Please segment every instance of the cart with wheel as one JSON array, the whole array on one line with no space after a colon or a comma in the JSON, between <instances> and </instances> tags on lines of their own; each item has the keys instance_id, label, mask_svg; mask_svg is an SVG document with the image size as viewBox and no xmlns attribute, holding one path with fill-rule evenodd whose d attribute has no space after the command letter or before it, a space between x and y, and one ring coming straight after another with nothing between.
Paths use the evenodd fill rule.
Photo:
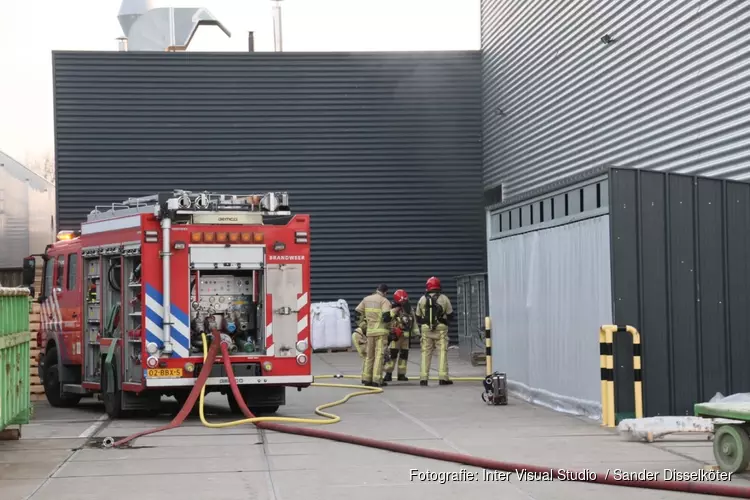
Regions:
<instances>
[{"instance_id":1,"label":"cart with wheel","mask_svg":"<svg viewBox=\"0 0 750 500\"><path fill-rule=\"evenodd\" d=\"M695 416L713 419L714 425L713 454L720 469L725 472L738 473L745 471L750 463L750 402L714 402L695 404L694 409Z\"/></svg>"}]
</instances>

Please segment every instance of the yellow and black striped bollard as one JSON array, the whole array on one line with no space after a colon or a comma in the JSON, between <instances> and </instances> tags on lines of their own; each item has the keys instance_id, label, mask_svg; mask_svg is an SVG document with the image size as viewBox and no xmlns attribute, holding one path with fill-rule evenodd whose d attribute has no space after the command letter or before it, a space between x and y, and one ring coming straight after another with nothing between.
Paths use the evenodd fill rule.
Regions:
<instances>
[{"instance_id":1,"label":"yellow and black striped bollard","mask_svg":"<svg viewBox=\"0 0 750 500\"><path fill-rule=\"evenodd\" d=\"M613 357L613 332L616 327L608 326L603 326L600 330L599 336L600 348L601 395L602 409L602 426L614 427L615 418L614 407L614 380Z\"/></svg>"},{"instance_id":2,"label":"yellow and black striped bollard","mask_svg":"<svg viewBox=\"0 0 750 500\"><path fill-rule=\"evenodd\" d=\"M485 350L486 358L486 375L489 376L492 374L492 351L491 328L491 319L489 316L485 318L485 342L486 352Z\"/></svg>"},{"instance_id":3,"label":"yellow and black striped bollard","mask_svg":"<svg viewBox=\"0 0 750 500\"><path fill-rule=\"evenodd\" d=\"M642 371L641 356L642 352L641 343L641 335L633 326L626 326L621 328L631 334L633 343L633 358L634 380L635 414L635 418L643 418L643 402L642 379Z\"/></svg>"}]
</instances>

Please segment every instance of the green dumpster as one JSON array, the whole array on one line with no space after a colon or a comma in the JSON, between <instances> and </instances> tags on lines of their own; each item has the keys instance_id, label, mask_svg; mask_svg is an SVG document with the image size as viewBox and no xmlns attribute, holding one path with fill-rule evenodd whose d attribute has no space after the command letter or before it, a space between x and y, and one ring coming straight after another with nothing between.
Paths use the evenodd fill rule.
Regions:
<instances>
[{"instance_id":1,"label":"green dumpster","mask_svg":"<svg viewBox=\"0 0 750 500\"><path fill-rule=\"evenodd\" d=\"M29 317L30 304L29 289L25 288L6 288L0 287L0 432L10 425L28 424L31 416L30 385L30 348Z\"/></svg>"}]
</instances>

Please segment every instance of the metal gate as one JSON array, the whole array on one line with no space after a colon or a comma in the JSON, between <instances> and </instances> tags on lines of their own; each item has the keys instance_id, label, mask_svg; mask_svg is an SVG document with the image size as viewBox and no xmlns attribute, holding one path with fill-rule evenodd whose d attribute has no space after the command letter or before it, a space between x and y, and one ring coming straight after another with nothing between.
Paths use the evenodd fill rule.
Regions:
<instances>
[{"instance_id":1,"label":"metal gate","mask_svg":"<svg viewBox=\"0 0 750 500\"><path fill-rule=\"evenodd\" d=\"M457 276L457 313L459 354L460 358L467 361L471 361L472 353L485 353L484 330L484 319L487 315L488 308L487 279L487 273L478 273Z\"/></svg>"}]
</instances>

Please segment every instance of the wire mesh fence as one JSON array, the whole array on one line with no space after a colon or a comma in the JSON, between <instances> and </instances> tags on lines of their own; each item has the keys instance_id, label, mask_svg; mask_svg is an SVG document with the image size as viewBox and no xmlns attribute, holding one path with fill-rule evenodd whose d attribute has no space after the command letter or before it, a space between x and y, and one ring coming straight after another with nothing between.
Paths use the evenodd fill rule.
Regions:
<instances>
[{"instance_id":1,"label":"wire mesh fence","mask_svg":"<svg viewBox=\"0 0 750 500\"><path fill-rule=\"evenodd\" d=\"M457 312L459 351L459 357L465 360L475 362L479 354L483 354L485 350L484 331L484 319L487 315L488 308L487 273L478 273L457 276Z\"/></svg>"}]
</instances>

